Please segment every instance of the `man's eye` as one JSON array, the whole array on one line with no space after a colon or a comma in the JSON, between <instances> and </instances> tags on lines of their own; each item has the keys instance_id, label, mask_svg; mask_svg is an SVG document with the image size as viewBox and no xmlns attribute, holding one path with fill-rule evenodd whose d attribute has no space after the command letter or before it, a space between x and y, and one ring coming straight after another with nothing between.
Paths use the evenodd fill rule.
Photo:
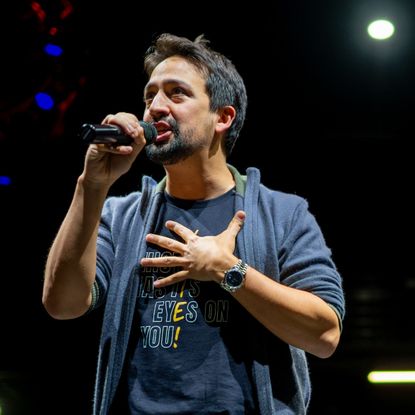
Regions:
<instances>
[{"instance_id":1,"label":"man's eye","mask_svg":"<svg viewBox=\"0 0 415 415\"><path fill-rule=\"evenodd\" d=\"M172 89L172 94L177 95L183 94L185 93L184 89L179 87L176 87Z\"/></svg>"},{"instance_id":2,"label":"man's eye","mask_svg":"<svg viewBox=\"0 0 415 415\"><path fill-rule=\"evenodd\" d=\"M147 94L144 96L144 100L145 102L150 101L154 98L154 94Z\"/></svg>"},{"instance_id":3,"label":"man's eye","mask_svg":"<svg viewBox=\"0 0 415 415\"><path fill-rule=\"evenodd\" d=\"M145 104L147 107L150 106L154 98L154 94L146 94L148 95L144 96L143 100Z\"/></svg>"}]
</instances>

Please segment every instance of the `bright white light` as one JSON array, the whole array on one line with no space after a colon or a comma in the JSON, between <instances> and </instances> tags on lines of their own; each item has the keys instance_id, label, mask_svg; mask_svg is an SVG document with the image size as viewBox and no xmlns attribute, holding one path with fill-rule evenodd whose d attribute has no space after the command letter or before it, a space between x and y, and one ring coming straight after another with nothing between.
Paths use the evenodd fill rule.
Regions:
<instances>
[{"instance_id":1,"label":"bright white light","mask_svg":"<svg viewBox=\"0 0 415 415\"><path fill-rule=\"evenodd\" d=\"M368 374L368 378L369 382L374 383L415 383L415 371L373 371Z\"/></svg>"},{"instance_id":2,"label":"bright white light","mask_svg":"<svg viewBox=\"0 0 415 415\"><path fill-rule=\"evenodd\" d=\"M375 39L380 40L384 40L389 38L394 34L395 30L394 26L390 21L386 20L376 20L369 24L368 29L367 29L370 36Z\"/></svg>"}]
</instances>

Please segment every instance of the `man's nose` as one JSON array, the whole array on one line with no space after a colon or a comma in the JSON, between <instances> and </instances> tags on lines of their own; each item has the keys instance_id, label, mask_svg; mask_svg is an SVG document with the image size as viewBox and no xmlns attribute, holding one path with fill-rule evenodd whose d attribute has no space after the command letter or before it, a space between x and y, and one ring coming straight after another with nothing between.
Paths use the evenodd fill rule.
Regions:
<instances>
[{"instance_id":1,"label":"man's nose","mask_svg":"<svg viewBox=\"0 0 415 415\"><path fill-rule=\"evenodd\" d=\"M153 97L153 98L148 110L150 114L153 118L159 118L160 116L164 116L169 114L170 113L170 109L168 103L168 99L163 93L159 92Z\"/></svg>"}]
</instances>

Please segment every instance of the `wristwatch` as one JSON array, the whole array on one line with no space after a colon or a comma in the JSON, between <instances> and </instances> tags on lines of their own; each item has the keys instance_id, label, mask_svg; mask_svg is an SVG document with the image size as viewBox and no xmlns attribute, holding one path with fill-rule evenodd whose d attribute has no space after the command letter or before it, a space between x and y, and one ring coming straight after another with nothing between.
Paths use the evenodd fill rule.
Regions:
<instances>
[{"instance_id":1,"label":"wristwatch","mask_svg":"<svg viewBox=\"0 0 415 415\"><path fill-rule=\"evenodd\" d=\"M224 277L220 284L222 288L229 292L233 293L243 286L248 266L247 264L240 259L237 264L236 264L224 273Z\"/></svg>"}]
</instances>

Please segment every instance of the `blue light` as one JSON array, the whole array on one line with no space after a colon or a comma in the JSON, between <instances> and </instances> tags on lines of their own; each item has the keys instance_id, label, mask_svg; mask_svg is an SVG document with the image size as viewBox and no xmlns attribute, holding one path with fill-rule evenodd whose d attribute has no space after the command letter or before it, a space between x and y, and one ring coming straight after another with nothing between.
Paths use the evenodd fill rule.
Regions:
<instances>
[{"instance_id":1,"label":"blue light","mask_svg":"<svg viewBox=\"0 0 415 415\"><path fill-rule=\"evenodd\" d=\"M11 185L11 178L7 176L0 176L0 186L6 186Z\"/></svg>"},{"instance_id":2,"label":"blue light","mask_svg":"<svg viewBox=\"0 0 415 415\"><path fill-rule=\"evenodd\" d=\"M46 53L52 56L59 56L63 53L63 49L60 46L52 44L48 43L50 44L46 44L44 48L45 53Z\"/></svg>"},{"instance_id":3,"label":"blue light","mask_svg":"<svg viewBox=\"0 0 415 415\"><path fill-rule=\"evenodd\" d=\"M45 93L38 93L35 95L35 99L37 104L41 109L45 110L49 110L54 106L54 102L52 97L49 95Z\"/></svg>"}]
</instances>

